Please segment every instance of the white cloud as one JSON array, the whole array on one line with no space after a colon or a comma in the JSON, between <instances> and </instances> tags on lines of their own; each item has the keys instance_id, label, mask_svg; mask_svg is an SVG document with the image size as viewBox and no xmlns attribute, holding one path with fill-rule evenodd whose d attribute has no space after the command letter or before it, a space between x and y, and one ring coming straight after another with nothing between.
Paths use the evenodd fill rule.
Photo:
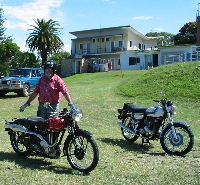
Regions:
<instances>
[{"instance_id":1,"label":"white cloud","mask_svg":"<svg viewBox=\"0 0 200 185\"><path fill-rule=\"evenodd\" d=\"M20 51L25 52L23 51L28 51L30 50L26 47L25 43L21 42L23 43L18 43L19 48L20 46Z\"/></svg>"},{"instance_id":2,"label":"white cloud","mask_svg":"<svg viewBox=\"0 0 200 185\"><path fill-rule=\"evenodd\" d=\"M58 22L64 21L64 12L63 12L59 10L57 10L56 13L57 14L53 17L51 18L55 21L59 21Z\"/></svg>"},{"instance_id":3,"label":"white cloud","mask_svg":"<svg viewBox=\"0 0 200 185\"><path fill-rule=\"evenodd\" d=\"M5 20L5 25L7 28L14 29L18 27L24 30L28 30L26 29L30 27L27 25L32 25L37 18L42 19L42 18L46 20L50 19L51 17L53 20L52 16L56 17L56 21L61 20L63 15L64 14L60 11L53 11L56 12L56 15L51 13L51 11L53 8L60 7L63 2L63 0L42 0L44 1L39 0L35 0L35 1L28 3L23 3L22 5L18 6L3 6L4 14L5 15L8 17L6 21Z\"/></svg>"},{"instance_id":4,"label":"white cloud","mask_svg":"<svg viewBox=\"0 0 200 185\"><path fill-rule=\"evenodd\" d=\"M71 45L67 45L65 44L63 48L63 50L68 52L71 53Z\"/></svg>"},{"instance_id":5,"label":"white cloud","mask_svg":"<svg viewBox=\"0 0 200 185\"><path fill-rule=\"evenodd\" d=\"M153 31L158 32L164 31L164 29L162 28L154 28Z\"/></svg>"},{"instance_id":6,"label":"white cloud","mask_svg":"<svg viewBox=\"0 0 200 185\"><path fill-rule=\"evenodd\" d=\"M138 17L133 17L132 20L147 20L153 18L152 16L142 16Z\"/></svg>"},{"instance_id":7,"label":"white cloud","mask_svg":"<svg viewBox=\"0 0 200 185\"><path fill-rule=\"evenodd\" d=\"M13 29L20 28L24 31L28 31L26 30L28 29L31 27L26 23L20 22L16 23L11 21L6 20L4 24L5 28L9 29Z\"/></svg>"},{"instance_id":8,"label":"white cloud","mask_svg":"<svg viewBox=\"0 0 200 185\"><path fill-rule=\"evenodd\" d=\"M116 3L116 2L108 0L104 0L102 1L108 2L112 4Z\"/></svg>"}]
</instances>

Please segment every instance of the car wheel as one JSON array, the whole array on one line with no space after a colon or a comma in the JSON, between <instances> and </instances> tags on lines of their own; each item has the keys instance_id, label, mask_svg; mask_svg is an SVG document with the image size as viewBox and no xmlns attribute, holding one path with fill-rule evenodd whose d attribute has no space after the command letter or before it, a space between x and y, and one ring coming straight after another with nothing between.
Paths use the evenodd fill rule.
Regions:
<instances>
[{"instance_id":1,"label":"car wheel","mask_svg":"<svg viewBox=\"0 0 200 185\"><path fill-rule=\"evenodd\" d=\"M23 86L23 90L21 91L21 95L25 97L29 96L30 90L30 88L28 84L24 84Z\"/></svg>"},{"instance_id":2,"label":"car wheel","mask_svg":"<svg viewBox=\"0 0 200 185\"><path fill-rule=\"evenodd\" d=\"M6 93L2 92L0 92L0 97L4 97Z\"/></svg>"}]
</instances>

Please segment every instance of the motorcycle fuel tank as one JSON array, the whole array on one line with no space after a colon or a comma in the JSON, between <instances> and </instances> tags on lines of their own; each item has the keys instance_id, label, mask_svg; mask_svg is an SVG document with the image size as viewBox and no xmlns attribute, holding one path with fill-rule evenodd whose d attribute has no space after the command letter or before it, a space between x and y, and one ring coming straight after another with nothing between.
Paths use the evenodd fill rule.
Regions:
<instances>
[{"instance_id":1,"label":"motorcycle fuel tank","mask_svg":"<svg viewBox=\"0 0 200 185\"><path fill-rule=\"evenodd\" d=\"M50 118L48 119L49 123L49 129L59 130L63 130L65 127L65 122L63 118L59 117L52 117L54 118Z\"/></svg>"},{"instance_id":2,"label":"motorcycle fuel tank","mask_svg":"<svg viewBox=\"0 0 200 185\"><path fill-rule=\"evenodd\" d=\"M147 116L154 117L162 117L164 114L163 108L160 106L154 106L156 107L151 107L147 109L145 113Z\"/></svg>"}]
</instances>

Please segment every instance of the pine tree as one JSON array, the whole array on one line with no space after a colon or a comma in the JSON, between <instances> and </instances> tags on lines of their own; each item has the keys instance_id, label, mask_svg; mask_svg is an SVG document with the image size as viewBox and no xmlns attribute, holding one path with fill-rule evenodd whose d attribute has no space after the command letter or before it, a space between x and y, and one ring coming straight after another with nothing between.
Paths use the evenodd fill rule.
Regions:
<instances>
[{"instance_id":1,"label":"pine tree","mask_svg":"<svg viewBox=\"0 0 200 185\"><path fill-rule=\"evenodd\" d=\"M6 37L3 37L5 29L4 25L3 27L4 22L3 17L3 10L4 9L0 8L0 41L4 39Z\"/></svg>"}]
</instances>

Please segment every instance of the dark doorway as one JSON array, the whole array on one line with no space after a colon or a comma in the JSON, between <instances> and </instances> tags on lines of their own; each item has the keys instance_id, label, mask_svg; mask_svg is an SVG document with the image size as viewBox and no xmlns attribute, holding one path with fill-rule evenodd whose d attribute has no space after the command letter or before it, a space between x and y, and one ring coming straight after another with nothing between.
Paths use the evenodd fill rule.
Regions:
<instances>
[{"instance_id":1,"label":"dark doorway","mask_svg":"<svg viewBox=\"0 0 200 185\"><path fill-rule=\"evenodd\" d=\"M153 54L153 67L157 67L158 65L158 54Z\"/></svg>"}]
</instances>

